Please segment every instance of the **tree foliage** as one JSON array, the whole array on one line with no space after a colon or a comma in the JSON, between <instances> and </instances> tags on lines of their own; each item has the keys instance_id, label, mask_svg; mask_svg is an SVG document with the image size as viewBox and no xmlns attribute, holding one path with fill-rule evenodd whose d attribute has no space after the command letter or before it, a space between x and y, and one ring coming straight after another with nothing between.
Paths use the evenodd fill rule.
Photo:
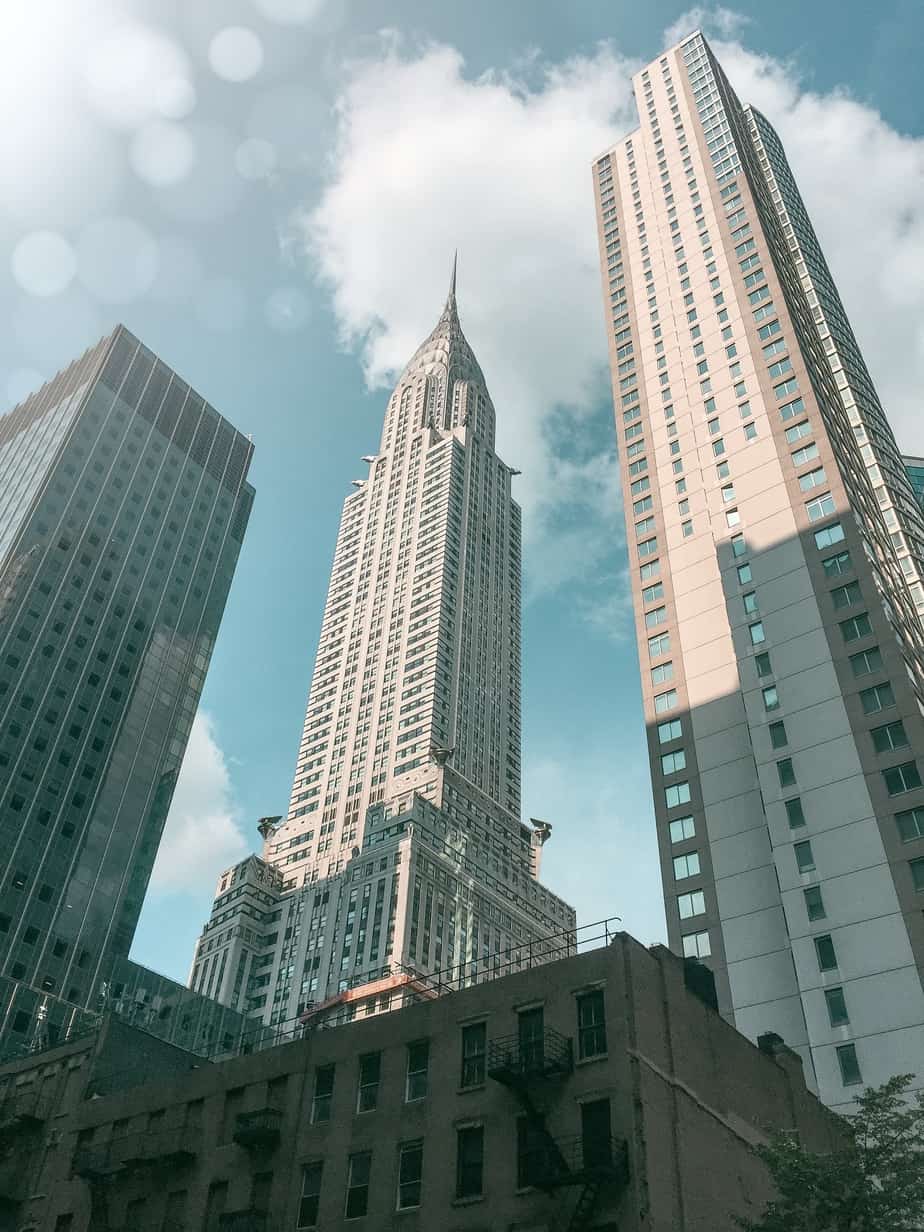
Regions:
<instances>
[{"instance_id":1,"label":"tree foliage","mask_svg":"<svg viewBox=\"0 0 924 1232\"><path fill-rule=\"evenodd\" d=\"M757 1151L771 1173L777 1193L758 1221L738 1220L739 1226L747 1232L922 1232L924 1228L924 1093L913 1100L907 1095L913 1076L900 1074L878 1088L870 1088L857 1098L855 1114L842 1118L841 1146L822 1156L804 1149L793 1133L780 1133Z\"/></svg>"}]
</instances>

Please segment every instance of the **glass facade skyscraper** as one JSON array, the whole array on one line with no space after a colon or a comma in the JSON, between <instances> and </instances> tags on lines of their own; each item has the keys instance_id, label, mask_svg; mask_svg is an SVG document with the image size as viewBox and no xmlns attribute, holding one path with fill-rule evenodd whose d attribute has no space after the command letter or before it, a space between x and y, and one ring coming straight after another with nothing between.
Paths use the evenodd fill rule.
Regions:
<instances>
[{"instance_id":1,"label":"glass facade skyscraper","mask_svg":"<svg viewBox=\"0 0 924 1232\"><path fill-rule=\"evenodd\" d=\"M539 854L550 829L520 822L520 509L511 496L511 470L494 451L495 411L479 364L460 327L454 279L438 323L403 372L387 405L379 450L363 459L370 469L344 503L288 813L261 823L264 851L223 872L191 969L191 987L275 1026L331 998L374 1000L397 981L450 969L464 983L539 957L542 937L574 928L574 911L539 884Z\"/></svg>"},{"instance_id":2,"label":"glass facade skyscraper","mask_svg":"<svg viewBox=\"0 0 924 1232\"><path fill-rule=\"evenodd\" d=\"M921 626L924 525L894 439L778 137L765 117L740 102L702 35L696 32L645 67L634 79L640 127L596 160L593 173L638 645L668 932L672 948L714 967L721 1011L748 1037L774 1031L802 1055L808 1077L828 1105L849 1107L857 1085L912 1071L924 1083L924 719L924 634Z\"/></svg>"},{"instance_id":3,"label":"glass facade skyscraper","mask_svg":"<svg viewBox=\"0 0 924 1232\"><path fill-rule=\"evenodd\" d=\"M254 491L246 482L251 443L122 326L0 420L0 975L4 976L0 1034L23 1037L43 997L56 1015L65 1003L95 1008L114 962L129 950L247 525Z\"/></svg>"}]
</instances>

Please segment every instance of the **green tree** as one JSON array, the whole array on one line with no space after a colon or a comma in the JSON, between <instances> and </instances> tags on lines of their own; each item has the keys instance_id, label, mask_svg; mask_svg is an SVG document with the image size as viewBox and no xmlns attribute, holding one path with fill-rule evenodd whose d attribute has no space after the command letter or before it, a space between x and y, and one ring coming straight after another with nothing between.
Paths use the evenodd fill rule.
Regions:
<instances>
[{"instance_id":1,"label":"green tree","mask_svg":"<svg viewBox=\"0 0 924 1232\"><path fill-rule=\"evenodd\" d=\"M757 1151L771 1173L777 1193L758 1221L738 1220L739 1226L749 1232L921 1232L924 1228L924 1095L920 1092L914 1101L907 1094L913 1076L900 1074L878 1088L870 1088L856 1099L856 1112L841 1119L841 1146L822 1156L804 1149L793 1133L780 1133Z\"/></svg>"}]
</instances>

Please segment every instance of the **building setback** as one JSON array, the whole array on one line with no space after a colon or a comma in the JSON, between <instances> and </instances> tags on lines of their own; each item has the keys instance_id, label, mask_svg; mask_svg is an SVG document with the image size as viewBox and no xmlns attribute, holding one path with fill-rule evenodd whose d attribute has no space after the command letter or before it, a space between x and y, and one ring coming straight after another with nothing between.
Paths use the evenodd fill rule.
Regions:
<instances>
[{"instance_id":1,"label":"building setback","mask_svg":"<svg viewBox=\"0 0 924 1232\"><path fill-rule=\"evenodd\" d=\"M125 1027L94 1045L77 1042L0 1069L0 1135L15 1132L15 1147L0 1184L19 1221L41 1232L88 1232L100 1228L201 1228L204 1232L353 1227L358 1218L372 1232L397 1227L473 1232L504 1228L546 1232L596 1228L635 1232L733 1232L736 1214L757 1215L770 1195L768 1177L752 1149L776 1129L795 1130L808 1148L824 1152L837 1142L835 1120L805 1088L800 1059L772 1036L757 1049L713 1011L708 973L656 946L650 952L624 933L601 948L337 1028L313 1031L294 1043L191 1071L169 1047L137 1033L148 1071L133 1062Z\"/></svg>"},{"instance_id":2,"label":"building setback","mask_svg":"<svg viewBox=\"0 0 924 1232\"><path fill-rule=\"evenodd\" d=\"M114 960L127 958L250 512L254 490L245 482L252 444L122 326L0 420L0 987L0 1039L29 1044L36 1029L45 1037L66 1028L76 1008L96 1007L105 998Z\"/></svg>"},{"instance_id":3,"label":"building setback","mask_svg":"<svg viewBox=\"0 0 924 1232\"><path fill-rule=\"evenodd\" d=\"M537 938L574 928L574 912L538 882L541 849L551 827L520 822L520 512L511 495L511 469L494 452L495 413L480 367L460 328L454 270L449 295L436 327L410 360L388 402L379 451L362 459L370 471L344 503L288 814L260 821L264 850L220 874L211 916L198 943L190 975L191 988L274 1026L360 987L373 997L395 977L452 969L462 983L487 976L520 955L525 963L535 958Z\"/></svg>"},{"instance_id":4,"label":"building setback","mask_svg":"<svg viewBox=\"0 0 924 1232\"><path fill-rule=\"evenodd\" d=\"M924 1077L924 788L924 646L920 621L922 522L902 462L776 135L764 117L740 104L703 37L695 32L634 77L641 126L594 163L594 183L638 642L670 945L714 966L722 1012L751 1038L773 1030L799 1051L825 1103L846 1106L859 1083L878 1084L899 1071Z\"/></svg>"}]
</instances>

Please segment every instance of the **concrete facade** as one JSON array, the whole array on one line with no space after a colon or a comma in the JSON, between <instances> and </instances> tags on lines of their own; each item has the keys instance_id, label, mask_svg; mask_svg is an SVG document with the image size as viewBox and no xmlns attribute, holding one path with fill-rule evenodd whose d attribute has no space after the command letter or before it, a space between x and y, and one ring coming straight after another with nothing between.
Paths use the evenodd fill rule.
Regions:
<instances>
[{"instance_id":1,"label":"concrete facade","mask_svg":"<svg viewBox=\"0 0 924 1232\"><path fill-rule=\"evenodd\" d=\"M263 851L220 873L210 919L202 931L190 973L190 987L275 1028L294 1021L306 1008L395 976L444 971L456 983L483 979L519 953L532 962L537 938L574 929L574 911L539 883L540 857L551 826L520 821L520 511L511 494L511 469L494 452L495 412L481 369L460 327L454 270L449 295L436 327L411 359L388 402L378 454L363 458L370 471L344 503L288 814L260 821Z\"/></svg>"},{"instance_id":2,"label":"concrete facade","mask_svg":"<svg viewBox=\"0 0 924 1232\"><path fill-rule=\"evenodd\" d=\"M807 1091L798 1057L772 1038L755 1048L688 987L703 973L658 946L649 951L623 933L599 949L334 1029L310 1031L291 1044L170 1077L168 1057L155 1081L144 1082L48 1108L29 1130L40 1169L16 1191L14 1226L45 1232L154 1232L276 1232L283 1229L400 1228L473 1232L614 1229L630 1232L733 1232L735 1214L756 1214L770 1195L766 1173L751 1149L775 1129L792 1129L813 1150L831 1149L838 1130L828 1111ZM70 1063L61 1048L0 1072L0 1110L50 1082Z\"/></svg>"},{"instance_id":3,"label":"concrete facade","mask_svg":"<svg viewBox=\"0 0 924 1232\"><path fill-rule=\"evenodd\" d=\"M596 161L593 173L645 710L670 945L714 966L722 1012L751 1038L773 1030L799 1051L825 1103L846 1107L857 1085L912 1071L924 1082L924 788L924 643L915 605L920 599L921 520L895 445L778 141L764 118L741 106L700 33L694 33L635 76L641 127Z\"/></svg>"}]
</instances>

